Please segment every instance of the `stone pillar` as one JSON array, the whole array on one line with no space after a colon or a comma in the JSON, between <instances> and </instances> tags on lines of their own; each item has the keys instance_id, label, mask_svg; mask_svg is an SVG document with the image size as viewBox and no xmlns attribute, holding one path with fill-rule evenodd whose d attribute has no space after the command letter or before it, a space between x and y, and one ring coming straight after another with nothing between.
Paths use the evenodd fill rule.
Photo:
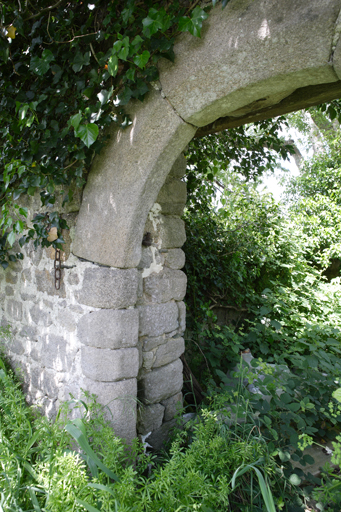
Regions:
<instances>
[{"instance_id":1,"label":"stone pillar","mask_svg":"<svg viewBox=\"0 0 341 512\"><path fill-rule=\"evenodd\" d=\"M186 276L181 270L185 262L185 255L181 248L185 241L185 226L181 217L186 201L186 184L179 179L184 175L186 168L185 158L181 155L175 163L150 212L145 226L142 256L139 266L142 282L138 295L137 308L139 312L139 333L140 367L138 383L138 397L142 403L138 412L138 433L144 436L148 435L148 443L156 449L160 448L169 430L174 424L174 417L178 407L182 405L182 396L181 391L183 383L181 355L184 351L185 309L184 299L187 281Z\"/></svg>"},{"instance_id":2,"label":"stone pillar","mask_svg":"<svg viewBox=\"0 0 341 512\"><path fill-rule=\"evenodd\" d=\"M77 295L78 303L100 309L89 312L80 319L77 330L78 338L82 344L81 353L81 366L84 378L84 386L86 390L97 395L100 403L106 406L107 416L113 425L116 434L121 436L130 442L136 435L136 411L137 379L139 367L138 334L138 312L134 307L136 303L138 286L140 275L136 269L116 269L108 267L94 266L85 270L82 288Z\"/></svg>"}]
</instances>

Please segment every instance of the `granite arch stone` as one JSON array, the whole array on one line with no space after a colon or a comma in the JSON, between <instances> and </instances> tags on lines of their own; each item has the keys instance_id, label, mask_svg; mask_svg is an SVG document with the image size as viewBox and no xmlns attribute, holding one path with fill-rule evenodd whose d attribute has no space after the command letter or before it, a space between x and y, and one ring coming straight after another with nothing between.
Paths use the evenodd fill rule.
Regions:
<instances>
[{"instance_id":1,"label":"granite arch stone","mask_svg":"<svg viewBox=\"0 0 341 512\"><path fill-rule=\"evenodd\" d=\"M184 33L177 39L174 64L164 60L160 64L160 81L143 103L133 102L128 106L133 124L126 130L113 132L109 145L94 162L85 190L76 229L73 251L76 255L91 261L120 268L135 268L140 261L143 230L148 213L155 201L173 164L199 127L207 125L224 116L237 120L278 105L277 114L288 110L288 98L302 89L306 91L301 100L301 108L309 95L314 95L314 87L322 87L324 101L341 91L340 83L341 55L339 38L341 0L289 0L285 3L275 0L255 2L251 0L231 0L223 12L219 6L213 9L204 25L201 40ZM299 98L295 104L296 111L300 106Z\"/></svg>"}]
</instances>

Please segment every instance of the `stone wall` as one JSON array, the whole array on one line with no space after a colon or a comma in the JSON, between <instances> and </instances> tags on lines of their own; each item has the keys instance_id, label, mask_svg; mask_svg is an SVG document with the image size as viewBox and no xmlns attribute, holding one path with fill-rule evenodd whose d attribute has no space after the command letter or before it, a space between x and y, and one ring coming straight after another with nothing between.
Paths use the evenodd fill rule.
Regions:
<instances>
[{"instance_id":1,"label":"stone wall","mask_svg":"<svg viewBox=\"0 0 341 512\"><path fill-rule=\"evenodd\" d=\"M161 438L172 424L177 404L181 403L182 364L179 358L184 351L185 307L183 300L186 289L186 275L180 270L186 261L181 247L185 240L184 222L180 219L186 200L186 185L180 179L185 171L185 160L182 156L177 161L147 219L141 262L137 268L119 269L80 259L72 253L72 240L80 199L64 214L72 230L63 234L67 241L62 257L62 277L60 290L56 290L54 279L54 249L34 248L32 243L24 248L25 260L10 264L8 268L0 273L1 323L3 327L10 325L11 337L2 341L15 369L20 367L29 402L40 404L44 413L53 417L60 402L70 398L70 393L76 398L80 398L82 389L96 394L103 405L116 433L129 441L136 436L136 423L140 434L154 433L148 437L150 444L159 446ZM31 211L39 211L39 204L35 199L28 205Z\"/></svg>"},{"instance_id":2,"label":"stone wall","mask_svg":"<svg viewBox=\"0 0 341 512\"><path fill-rule=\"evenodd\" d=\"M183 301L186 291L187 277L181 270L185 262L185 255L181 248L186 239L184 222L181 218L186 201L186 185L180 178L184 175L186 168L185 158L181 157L175 163L150 212L145 226L142 256L139 266L142 278L142 285L139 291L137 305L139 313L139 346L141 359L138 386L138 395L142 404L138 416L138 431L142 436L152 432L147 442L158 449L167 432L174 423L173 419L177 409L182 403L182 363L180 357L185 349L183 336L185 328L186 307Z\"/></svg>"}]
</instances>

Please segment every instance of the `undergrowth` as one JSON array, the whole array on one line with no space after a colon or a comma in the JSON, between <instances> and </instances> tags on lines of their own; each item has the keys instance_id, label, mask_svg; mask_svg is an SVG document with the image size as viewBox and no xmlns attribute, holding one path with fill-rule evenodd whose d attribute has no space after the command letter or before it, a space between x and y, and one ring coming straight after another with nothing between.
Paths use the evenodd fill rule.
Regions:
<instances>
[{"instance_id":1,"label":"undergrowth","mask_svg":"<svg viewBox=\"0 0 341 512\"><path fill-rule=\"evenodd\" d=\"M156 463L155 456L146 454L141 444L136 439L129 450L124 442L115 436L110 425L103 417L103 410L93 397L86 395L82 401L72 400L62 405L54 421L41 417L34 408L27 406L23 395L10 370L1 361L0 378L0 497L0 512L65 512L72 511L159 512L190 511L217 512L221 511L246 512L286 510L302 510L296 487L286 476L274 450L269 450L268 439L251 409L243 402L244 422L236 421L232 411L234 407L227 393L222 394L199 412L195 421L178 429L168 452L164 453L161 462ZM79 415L75 419L75 408Z\"/></svg>"}]
</instances>

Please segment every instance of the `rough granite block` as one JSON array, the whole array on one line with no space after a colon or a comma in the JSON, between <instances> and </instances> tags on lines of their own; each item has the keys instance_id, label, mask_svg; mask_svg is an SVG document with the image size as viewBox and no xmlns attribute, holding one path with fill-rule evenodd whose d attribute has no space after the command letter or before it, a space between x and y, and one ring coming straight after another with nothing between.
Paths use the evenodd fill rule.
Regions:
<instances>
[{"instance_id":1,"label":"rough granite block","mask_svg":"<svg viewBox=\"0 0 341 512\"><path fill-rule=\"evenodd\" d=\"M95 267L85 269L82 288L78 293L78 302L90 306L111 309L125 308L129 306L135 305L137 298L138 280L139 278L137 269L115 269L104 267Z\"/></svg>"},{"instance_id":2,"label":"rough granite block","mask_svg":"<svg viewBox=\"0 0 341 512\"><path fill-rule=\"evenodd\" d=\"M81 364L84 375L89 378L95 381L110 382L137 377L139 366L139 352L137 348L126 348L115 350L95 348L93 347L83 346L81 353Z\"/></svg>"},{"instance_id":3,"label":"rough granite block","mask_svg":"<svg viewBox=\"0 0 341 512\"><path fill-rule=\"evenodd\" d=\"M116 349L136 346L138 341L138 323L139 317L137 309L126 309L118 310L106 309L104 310L96 311L86 314L79 320L77 333L80 341L86 345L101 348L105 348Z\"/></svg>"}]
</instances>

